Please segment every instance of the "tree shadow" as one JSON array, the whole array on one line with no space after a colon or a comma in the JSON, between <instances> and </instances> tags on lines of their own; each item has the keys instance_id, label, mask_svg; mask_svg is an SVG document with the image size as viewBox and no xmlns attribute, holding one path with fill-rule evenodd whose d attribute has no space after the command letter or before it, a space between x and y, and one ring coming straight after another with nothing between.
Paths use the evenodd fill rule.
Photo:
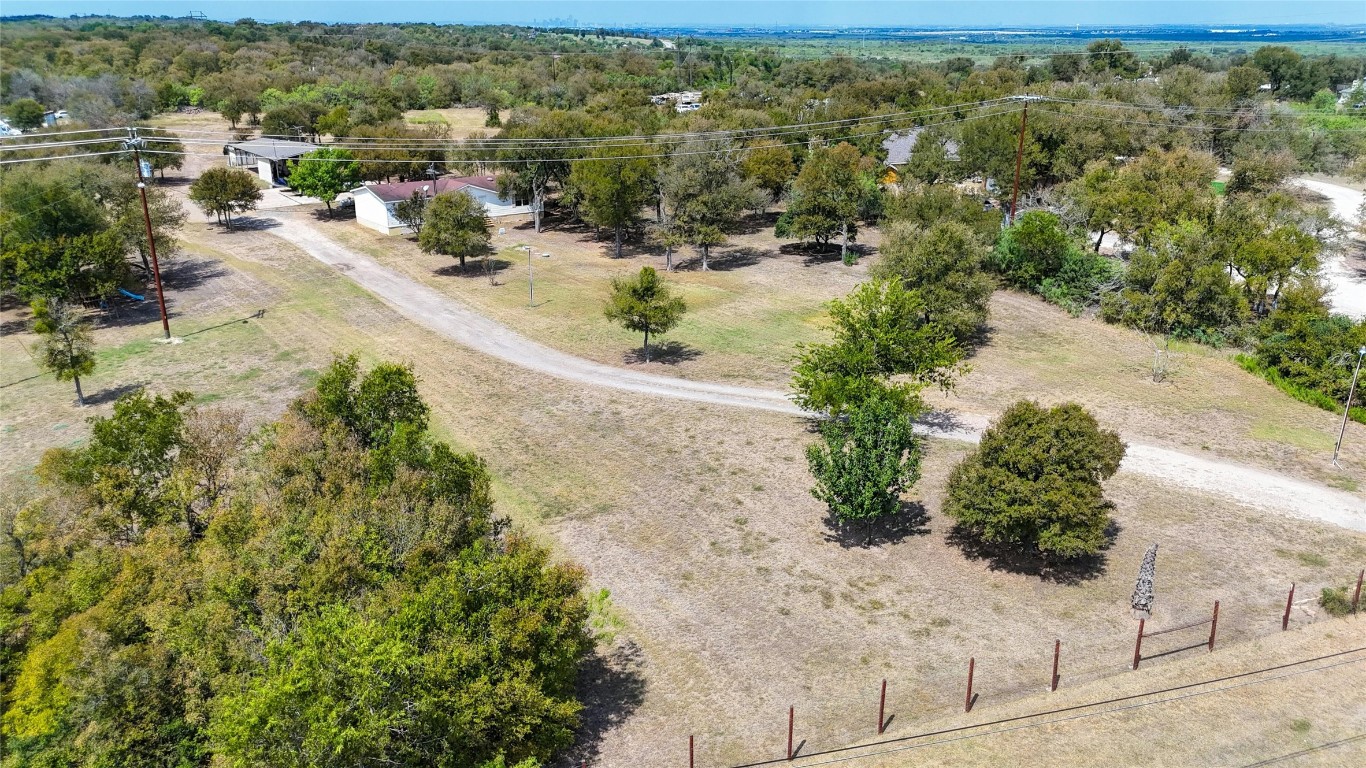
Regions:
<instances>
[{"instance_id":1,"label":"tree shadow","mask_svg":"<svg viewBox=\"0 0 1366 768\"><path fill-rule=\"evenodd\" d=\"M85 397L85 406L97 406L112 402L123 396L143 389L148 382L142 382L122 385L104 389L97 393Z\"/></svg>"},{"instance_id":2,"label":"tree shadow","mask_svg":"<svg viewBox=\"0 0 1366 768\"><path fill-rule=\"evenodd\" d=\"M700 350L687 344L675 341L653 344L650 348L650 362L672 365L696 359L704 353ZM646 363L644 350L640 348L635 348L623 354L623 361L628 364Z\"/></svg>"},{"instance_id":3,"label":"tree shadow","mask_svg":"<svg viewBox=\"0 0 1366 768\"><path fill-rule=\"evenodd\" d=\"M458 262L436 269L435 274L445 277L474 278L480 278L487 277L490 272L496 275L514 266L512 261L496 257L492 257L486 267L484 260L468 261L463 271Z\"/></svg>"},{"instance_id":4,"label":"tree shadow","mask_svg":"<svg viewBox=\"0 0 1366 768\"><path fill-rule=\"evenodd\" d=\"M809 267L842 262L839 242L823 245L812 242L784 243L779 249L780 254L801 257L803 266ZM849 250L858 259L862 259L872 255L873 249L869 246L856 243L850 243Z\"/></svg>"},{"instance_id":5,"label":"tree shadow","mask_svg":"<svg viewBox=\"0 0 1366 768\"><path fill-rule=\"evenodd\" d=\"M323 208L313 210L310 213L315 220L322 222L340 222L353 221L357 218L354 204L348 205L342 205L334 202L330 216L325 204Z\"/></svg>"},{"instance_id":6,"label":"tree shadow","mask_svg":"<svg viewBox=\"0 0 1366 768\"><path fill-rule=\"evenodd\" d=\"M756 265L765 259L777 257L775 253L752 247L740 247L722 251L715 251L707 258L707 270L712 271L730 271ZM700 253L687 258L675 258L673 271L692 270L701 270L703 262Z\"/></svg>"},{"instance_id":7,"label":"tree shadow","mask_svg":"<svg viewBox=\"0 0 1366 768\"><path fill-rule=\"evenodd\" d=\"M229 271L220 261L207 259L178 258L162 270L163 289L189 290L197 287L211 280L229 275ZM155 300L155 286L148 283L152 296L143 295L149 300Z\"/></svg>"},{"instance_id":8,"label":"tree shadow","mask_svg":"<svg viewBox=\"0 0 1366 768\"><path fill-rule=\"evenodd\" d=\"M281 226L281 222L272 218L261 216L239 216L232 219L231 228L223 227L224 231L229 233L239 231L262 231Z\"/></svg>"},{"instance_id":9,"label":"tree shadow","mask_svg":"<svg viewBox=\"0 0 1366 768\"><path fill-rule=\"evenodd\" d=\"M966 426L955 412L947 410L930 410L916 418L916 423L938 432L950 432L967 430Z\"/></svg>"},{"instance_id":10,"label":"tree shadow","mask_svg":"<svg viewBox=\"0 0 1366 768\"><path fill-rule=\"evenodd\" d=\"M596 651L582 665L576 687L579 699L583 705L574 745L558 763L567 766L577 766L584 762L594 764L604 740L610 732L625 722L639 707L644 699L646 681L643 672L645 661L641 648L634 641L622 640L609 649Z\"/></svg>"},{"instance_id":11,"label":"tree shadow","mask_svg":"<svg viewBox=\"0 0 1366 768\"><path fill-rule=\"evenodd\" d=\"M843 522L828 512L824 521L827 529L823 536L825 541L835 543L845 549L868 549L879 546L899 543L908 537L928 535L932 532L928 526L929 514L922 503L902 501L900 510L896 514L867 522Z\"/></svg>"},{"instance_id":12,"label":"tree shadow","mask_svg":"<svg viewBox=\"0 0 1366 768\"><path fill-rule=\"evenodd\" d=\"M1042 580L1065 585L1075 585L1098 578L1104 573L1108 562L1106 551L1112 546L1122 528L1112 519L1105 530L1106 542L1098 554L1065 559L1045 556L1038 552L1024 549L1017 545L995 544L982 541L976 534L960 525L955 525L946 536L946 542L959 548L968 560L986 560L990 570L1037 577Z\"/></svg>"}]
</instances>

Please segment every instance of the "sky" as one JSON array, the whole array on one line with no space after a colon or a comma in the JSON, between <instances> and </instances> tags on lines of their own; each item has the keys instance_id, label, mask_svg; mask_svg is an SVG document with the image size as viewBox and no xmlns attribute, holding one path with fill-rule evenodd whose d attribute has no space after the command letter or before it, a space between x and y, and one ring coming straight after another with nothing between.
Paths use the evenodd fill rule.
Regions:
<instances>
[{"instance_id":1,"label":"sky","mask_svg":"<svg viewBox=\"0 0 1366 768\"><path fill-rule=\"evenodd\" d=\"M41 14L161 15L182 16L196 11L214 19L231 20L248 17L263 21L372 22L503 23L526 24L572 18L586 26L637 27L699 26L801 26L805 27L914 26L960 26L970 28L1032 26L1196 24L1237 25L1366 24L1366 0L1023 0L940 0L933 2L914 0L574 0L478 0L192 0L5 0L0 10L4 15Z\"/></svg>"}]
</instances>

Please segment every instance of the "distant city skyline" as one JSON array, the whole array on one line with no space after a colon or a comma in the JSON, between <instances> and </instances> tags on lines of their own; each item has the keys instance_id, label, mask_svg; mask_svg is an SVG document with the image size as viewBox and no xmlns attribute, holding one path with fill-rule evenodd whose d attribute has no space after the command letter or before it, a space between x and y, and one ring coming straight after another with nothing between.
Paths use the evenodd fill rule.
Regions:
<instances>
[{"instance_id":1,"label":"distant city skyline","mask_svg":"<svg viewBox=\"0 0 1366 768\"><path fill-rule=\"evenodd\" d=\"M199 12L213 19L231 21L245 16L263 21L376 22L555 25L576 20L580 26L651 28L656 27L776 26L819 27L942 27L987 28L1189 24L1285 26L1300 24L1366 25L1366 2L1359 0L1201 0L1140 2L1135 0L965 0L930 2L915 0L745 0L725 2L714 0L584 0L479 2L420 0L235 0L5 0L3 15L45 14L50 15L183 16Z\"/></svg>"}]
</instances>

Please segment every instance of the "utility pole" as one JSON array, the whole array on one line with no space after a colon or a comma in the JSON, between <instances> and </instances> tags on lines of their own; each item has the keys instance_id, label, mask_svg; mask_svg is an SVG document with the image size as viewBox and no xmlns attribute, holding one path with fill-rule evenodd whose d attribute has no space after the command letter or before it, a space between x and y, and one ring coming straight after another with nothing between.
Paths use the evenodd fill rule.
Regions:
<instances>
[{"instance_id":1,"label":"utility pole","mask_svg":"<svg viewBox=\"0 0 1366 768\"><path fill-rule=\"evenodd\" d=\"M1358 357L1349 391L1344 407L1344 412L1339 437L1336 444L1332 463L1337 467L1340 449L1344 438L1351 405L1362 364L1362 360L1366 355L1366 345L1358 349Z\"/></svg>"},{"instance_id":2,"label":"utility pole","mask_svg":"<svg viewBox=\"0 0 1366 768\"><path fill-rule=\"evenodd\" d=\"M1021 115L1013 189L1011 205L1009 211L1008 224L1015 224L1022 166L1023 152L1027 121L1028 104L1034 97L1028 96L1016 97L1024 102L1024 107Z\"/></svg>"},{"instance_id":3,"label":"utility pole","mask_svg":"<svg viewBox=\"0 0 1366 768\"><path fill-rule=\"evenodd\" d=\"M170 340L171 336L162 283L147 200L146 187L143 175L139 148L142 140L137 136L136 128L130 128L130 138L128 142L133 151L137 176L137 186L140 196L148 245L164 336L165 340Z\"/></svg>"}]
</instances>

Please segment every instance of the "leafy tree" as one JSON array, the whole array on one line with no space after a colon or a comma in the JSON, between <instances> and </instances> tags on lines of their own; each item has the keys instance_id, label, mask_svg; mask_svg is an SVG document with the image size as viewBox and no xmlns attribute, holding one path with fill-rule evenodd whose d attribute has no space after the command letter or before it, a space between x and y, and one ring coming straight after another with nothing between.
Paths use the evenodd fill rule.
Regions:
<instances>
[{"instance_id":1,"label":"leafy tree","mask_svg":"<svg viewBox=\"0 0 1366 768\"><path fill-rule=\"evenodd\" d=\"M1072 558L1098 553L1105 545L1111 503L1103 497L1102 482L1117 472L1126 448L1116 432L1101 429L1093 416L1075 402L1047 408L1030 401L1019 401L1004 412L983 435L980 445L951 471L943 510L973 535L990 544L1010 546L1047 557Z\"/></svg>"},{"instance_id":2,"label":"leafy tree","mask_svg":"<svg viewBox=\"0 0 1366 768\"><path fill-rule=\"evenodd\" d=\"M350 126L350 110L344 105L336 107L317 119L316 126L318 133L337 137L346 136Z\"/></svg>"},{"instance_id":3,"label":"leafy tree","mask_svg":"<svg viewBox=\"0 0 1366 768\"><path fill-rule=\"evenodd\" d=\"M231 230L232 215L254 210L261 199L261 193L252 174L241 169L221 167L215 167L207 170L189 186L189 199L197 205L208 215L214 215Z\"/></svg>"},{"instance_id":4,"label":"leafy tree","mask_svg":"<svg viewBox=\"0 0 1366 768\"><path fill-rule=\"evenodd\" d=\"M1041 211L1029 211L1021 216L1002 236L992 256L993 266L1014 286L1035 290L1045 279L1058 275L1073 245L1057 214Z\"/></svg>"},{"instance_id":5,"label":"leafy tree","mask_svg":"<svg viewBox=\"0 0 1366 768\"><path fill-rule=\"evenodd\" d=\"M945 219L924 230L908 222L894 222L885 229L880 251L882 256L870 272L875 279L899 279L909 289L918 292L923 301L923 322L936 324L953 336L960 344L967 345L987 321L989 300L995 288L992 278L982 270L987 250L968 227L956 221Z\"/></svg>"},{"instance_id":6,"label":"leafy tree","mask_svg":"<svg viewBox=\"0 0 1366 768\"><path fill-rule=\"evenodd\" d=\"M876 183L869 174L870 168L857 148L844 142L832 147L823 147L812 150L793 184L792 197L788 213L790 217L789 232L802 240L812 239L824 246L836 235L841 236L841 257L849 264L851 260L848 247L850 241L856 239L858 221L878 193Z\"/></svg>"},{"instance_id":7,"label":"leafy tree","mask_svg":"<svg viewBox=\"0 0 1366 768\"><path fill-rule=\"evenodd\" d=\"M912 421L895 400L876 395L848 409L848 422L832 419L821 422L821 443L808 446L807 457L810 470L816 482L811 494L828 505L831 516L842 522L865 521L870 523L878 518L895 514L900 506L900 493L919 479L922 451L921 442L914 433Z\"/></svg>"},{"instance_id":8,"label":"leafy tree","mask_svg":"<svg viewBox=\"0 0 1366 768\"><path fill-rule=\"evenodd\" d=\"M1231 177L1225 187L1226 194L1232 196L1245 194L1258 195L1268 194L1280 186L1285 179L1295 172L1297 163L1293 153L1283 149L1269 152L1251 151L1243 153L1234 160Z\"/></svg>"},{"instance_id":9,"label":"leafy tree","mask_svg":"<svg viewBox=\"0 0 1366 768\"><path fill-rule=\"evenodd\" d=\"M653 160L645 157L625 159L620 158L633 154L646 154L642 151L610 147L597 151L598 158L575 163L568 182L575 193L580 213L591 225L613 229L616 257L621 258L623 230L634 225L639 219L641 210L652 198L656 170Z\"/></svg>"},{"instance_id":10,"label":"leafy tree","mask_svg":"<svg viewBox=\"0 0 1366 768\"><path fill-rule=\"evenodd\" d=\"M1240 65L1229 68L1226 73L1224 89L1230 100L1236 103L1253 99L1257 94L1261 86L1268 82L1267 74L1256 66Z\"/></svg>"},{"instance_id":11,"label":"leafy tree","mask_svg":"<svg viewBox=\"0 0 1366 768\"><path fill-rule=\"evenodd\" d=\"M54 374L59 381L74 381L78 403L85 406L80 377L91 373L95 366L94 346L89 323L78 306L56 299L37 298L32 304L33 318L33 329L40 337L38 361L42 368Z\"/></svg>"},{"instance_id":12,"label":"leafy tree","mask_svg":"<svg viewBox=\"0 0 1366 768\"><path fill-rule=\"evenodd\" d=\"M629 330L644 333L644 351L646 362L650 360L649 340L651 333L658 335L665 333L677 325L686 310L686 304L682 298L674 296L668 285L660 278L654 268L646 266L633 278L614 277L611 282L612 290L604 310L605 316Z\"/></svg>"},{"instance_id":13,"label":"leafy tree","mask_svg":"<svg viewBox=\"0 0 1366 768\"><path fill-rule=\"evenodd\" d=\"M52 169L35 167L31 164L7 172L0 180L0 239L6 251L20 243L39 243L57 238L96 234L104 230L106 223L99 203L76 185L65 171L58 173Z\"/></svg>"},{"instance_id":14,"label":"leafy tree","mask_svg":"<svg viewBox=\"0 0 1366 768\"><path fill-rule=\"evenodd\" d=\"M467 192L457 191L438 194L426 206L424 224L417 240L423 251L437 253L458 258L462 272L467 258L481 256L487 259L491 256L491 224L483 204Z\"/></svg>"},{"instance_id":15,"label":"leafy tree","mask_svg":"<svg viewBox=\"0 0 1366 768\"><path fill-rule=\"evenodd\" d=\"M1302 58L1300 54L1287 46L1264 46L1259 48L1253 54L1252 61L1255 66L1265 73L1267 78L1274 90L1279 90L1294 76L1301 66Z\"/></svg>"},{"instance_id":16,"label":"leafy tree","mask_svg":"<svg viewBox=\"0 0 1366 768\"><path fill-rule=\"evenodd\" d=\"M1139 62L1135 53L1125 49L1120 39L1103 39L1094 41L1086 46L1089 62L1088 66L1091 71L1097 73L1112 72L1126 78L1137 77L1139 69Z\"/></svg>"},{"instance_id":17,"label":"leafy tree","mask_svg":"<svg viewBox=\"0 0 1366 768\"><path fill-rule=\"evenodd\" d=\"M426 210L429 198L424 190L415 190L410 197L397 203L395 207L395 217L412 231L416 235L420 237L422 228L426 217Z\"/></svg>"},{"instance_id":18,"label":"leafy tree","mask_svg":"<svg viewBox=\"0 0 1366 768\"><path fill-rule=\"evenodd\" d=\"M740 180L735 156L727 147L703 143L691 143L685 145L660 171L660 182L668 226L680 240L697 248L702 254L702 269L707 271L710 248L725 242L727 233L737 225L745 211L763 208L762 194L754 184Z\"/></svg>"},{"instance_id":19,"label":"leafy tree","mask_svg":"<svg viewBox=\"0 0 1366 768\"><path fill-rule=\"evenodd\" d=\"M836 338L831 343L801 346L792 384L799 407L836 417L877 394L889 398L912 418L925 408L919 393L931 384L947 391L966 369L961 363L964 354L948 330L934 322L925 322L925 301L918 292L906 289L899 279L865 282L846 298L828 304Z\"/></svg>"},{"instance_id":20,"label":"leafy tree","mask_svg":"<svg viewBox=\"0 0 1366 768\"><path fill-rule=\"evenodd\" d=\"M30 98L22 98L5 105L4 112L9 122L12 126L21 130L29 130L38 128L43 125L44 111L43 106L35 100Z\"/></svg>"},{"instance_id":21,"label":"leafy tree","mask_svg":"<svg viewBox=\"0 0 1366 768\"><path fill-rule=\"evenodd\" d=\"M315 426L323 430L333 423L341 425L366 449L379 448L389 443L401 424L418 433L427 429L429 411L417 391L417 378L410 367L396 364L379 364L361 378L358 358L354 354L335 358L326 372L319 378L312 395L301 400L296 407Z\"/></svg>"},{"instance_id":22,"label":"leafy tree","mask_svg":"<svg viewBox=\"0 0 1366 768\"><path fill-rule=\"evenodd\" d=\"M128 269L123 245L114 231L99 234L68 237L64 236L49 240L21 243L0 255L0 290L17 295L28 302L38 298L61 299L70 302L86 298L101 298L111 293L127 277Z\"/></svg>"},{"instance_id":23,"label":"leafy tree","mask_svg":"<svg viewBox=\"0 0 1366 768\"><path fill-rule=\"evenodd\" d=\"M1115 229L1124 238L1137 241L1139 245L1149 245L1155 230L1164 224L1175 224L1183 220L1206 224L1213 215L1217 202L1210 186L1217 166L1210 155L1185 149L1166 151L1151 151L1123 166L1116 177L1118 201Z\"/></svg>"},{"instance_id":24,"label":"leafy tree","mask_svg":"<svg viewBox=\"0 0 1366 768\"><path fill-rule=\"evenodd\" d=\"M1082 176L1067 185L1066 194L1080 209L1087 231L1096 235L1093 250L1099 253L1105 235L1115 230L1120 212L1124 204L1123 193L1116 181L1117 169L1108 162L1098 161L1088 165Z\"/></svg>"},{"instance_id":25,"label":"leafy tree","mask_svg":"<svg viewBox=\"0 0 1366 768\"><path fill-rule=\"evenodd\" d=\"M950 179L955 175L957 163L950 159L945 137L936 130L926 129L917 138L907 161L902 169L902 182L931 184Z\"/></svg>"},{"instance_id":26,"label":"leafy tree","mask_svg":"<svg viewBox=\"0 0 1366 768\"><path fill-rule=\"evenodd\" d=\"M904 222L926 230L943 220L951 220L969 227L979 242L988 246L994 244L1001 230L1002 212L988 209L981 199L964 194L948 185L934 185L902 180L899 193L886 196L883 215L885 222Z\"/></svg>"},{"instance_id":27,"label":"leafy tree","mask_svg":"<svg viewBox=\"0 0 1366 768\"><path fill-rule=\"evenodd\" d=\"M740 172L743 178L767 193L770 199L775 201L781 198L787 186L797 171L790 148L782 146L779 142L771 140L758 141L746 149L740 165Z\"/></svg>"},{"instance_id":28,"label":"leafy tree","mask_svg":"<svg viewBox=\"0 0 1366 768\"><path fill-rule=\"evenodd\" d=\"M359 182L359 170L352 153L346 149L322 148L305 154L300 160L292 161L289 179L290 186L305 195L320 199L326 204L330 218L333 214L332 203L338 195L356 187Z\"/></svg>"}]
</instances>

